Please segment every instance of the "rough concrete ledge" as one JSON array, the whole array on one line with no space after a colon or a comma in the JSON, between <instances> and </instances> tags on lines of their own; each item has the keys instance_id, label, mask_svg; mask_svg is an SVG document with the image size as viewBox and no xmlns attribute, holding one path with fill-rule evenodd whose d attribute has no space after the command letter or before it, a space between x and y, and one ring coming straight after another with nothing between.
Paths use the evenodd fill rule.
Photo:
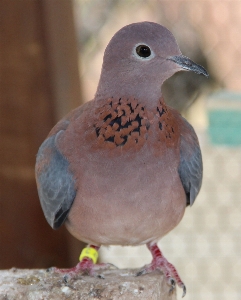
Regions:
<instances>
[{"instance_id":1,"label":"rough concrete ledge","mask_svg":"<svg viewBox=\"0 0 241 300\"><path fill-rule=\"evenodd\" d=\"M121 299L122 300L142 299L149 300L176 300L176 292L169 293L170 287L161 273L157 272L137 277L134 276L137 270L115 270L101 271L105 279L94 278L80 275L78 278L70 280L67 284L63 280L63 276L58 274L54 274L41 269L37 270L19 269L14 268L9 270L0 270L0 300L18 300L22 299L27 300L48 300L77 299L89 300L90 299L113 300Z\"/></svg>"}]
</instances>

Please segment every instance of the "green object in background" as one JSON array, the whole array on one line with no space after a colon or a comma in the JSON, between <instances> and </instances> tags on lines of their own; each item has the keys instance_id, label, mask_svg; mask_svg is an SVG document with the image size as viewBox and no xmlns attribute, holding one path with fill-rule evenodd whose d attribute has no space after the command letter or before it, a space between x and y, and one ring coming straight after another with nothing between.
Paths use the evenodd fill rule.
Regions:
<instances>
[{"instance_id":1,"label":"green object in background","mask_svg":"<svg viewBox=\"0 0 241 300\"><path fill-rule=\"evenodd\" d=\"M213 144L227 145L236 146L241 145L241 111L224 110L220 110L216 109L218 110L213 110L208 112L209 120L209 133L211 140Z\"/></svg>"},{"instance_id":2,"label":"green object in background","mask_svg":"<svg viewBox=\"0 0 241 300\"><path fill-rule=\"evenodd\" d=\"M211 143L217 145L237 146L241 146L241 93L234 93L226 91L222 91L214 94L209 98L208 103L208 116L209 124L208 131Z\"/></svg>"}]
</instances>

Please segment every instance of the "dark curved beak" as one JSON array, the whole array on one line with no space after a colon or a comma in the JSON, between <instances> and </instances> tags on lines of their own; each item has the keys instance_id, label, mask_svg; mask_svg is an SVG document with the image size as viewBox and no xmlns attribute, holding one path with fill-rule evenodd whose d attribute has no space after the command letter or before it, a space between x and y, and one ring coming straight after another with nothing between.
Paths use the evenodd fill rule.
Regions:
<instances>
[{"instance_id":1,"label":"dark curved beak","mask_svg":"<svg viewBox=\"0 0 241 300\"><path fill-rule=\"evenodd\" d=\"M181 66L182 69L195 72L195 73L205 75L203 76L209 77L209 75L205 68L200 65L199 65L195 63L190 59L187 57L183 55L180 55L176 56L171 56L166 59L174 62L180 66Z\"/></svg>"}]
</instances>

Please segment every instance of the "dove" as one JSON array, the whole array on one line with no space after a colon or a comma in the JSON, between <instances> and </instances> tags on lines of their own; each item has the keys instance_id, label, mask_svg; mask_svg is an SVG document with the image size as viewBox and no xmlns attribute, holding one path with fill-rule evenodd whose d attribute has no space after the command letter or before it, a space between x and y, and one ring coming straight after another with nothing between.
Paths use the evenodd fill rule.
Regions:
<instances>
[{"instance_id":1,"label":"dove","mask_svg":"<svg viewBox=\"0 0 241 300\"><path fill-rule=\"evenodd\" d=\"M208 73L204 68L182 54L176 40L170 31L163 26L152 22L141 22L128 25L119 30L112 38L106 48L100 77L94 99L76 108L56 124L40 147L37 155L35 172L39 198L46 220L52 228L57 229L64 223L72 236L90 245L80 254L80 260L76 267L64 270L56 269L72 277L82 271L94 276L97 270L109 266L109 264L96 264L100 246L116 245L131 246L146 244L153 257L152 263L141 268L136 275L140 276L156 270L163 272L173 291L176 284L183 289L183 296L186 292L186 288L175 268L163 255L157 244L160 239L177 226L183 217L186 207L193 204L201 188L203 168L201 152L197 136L192 126L174 109L166 105L162 93L162 83L175 73L182 70L191 71L208 77Z\"/></svg>"}]
</instances>

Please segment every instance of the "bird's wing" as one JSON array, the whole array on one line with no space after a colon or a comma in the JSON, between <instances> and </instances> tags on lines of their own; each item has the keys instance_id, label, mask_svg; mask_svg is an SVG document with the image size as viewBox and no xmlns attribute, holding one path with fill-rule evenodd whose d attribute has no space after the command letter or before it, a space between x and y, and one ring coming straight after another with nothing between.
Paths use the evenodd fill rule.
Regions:
<instances>
[{"instance_id":1,"label":"bird's wing","mask_svg":"<svg viewBox=\"0 0 241 300\"><path fill-rule=\"evenodd\" d=\"M75 181L69 169L69 164L66 158L62 155L57 146L57 141L64 131L65 130L60 130L58 133L47 138L40 147L37 155L36 164L36 176L39 198L45 217L52 228L57 229L62 225L66 218L73 202L76 194Z\"/></svg>"},{"instance_id":2,"label":"bird's wing","mask_svg":"<svg viewBox=\"0 0 241 300\"><path fill-rule=\"evenodd\" d=\"M200 148L197 136L193 128L185 119L181 117L181 129L180 152L180 161L178 170L181 181L187 196L187 205L191 205L194 203L195 199L199 192L201 187L203 170L202 157Z\"/></svg>"},{"instance_id":3,"label":"bird's wing","mask_svg":"<svg viewBox=\"0 0 241 300\"><path fill-rule=\"evenodd\" d=\"M93 101L89 101L72 111L65 117L56 124L50 132L48 136L39 149L37 155L35 171L38 191L40 201L45 217L52 228L57 229L63 224L71 207L76 195L76 190L74 177L69 169L69 161L62 155L61 151L58 147L58 140L68 127L71 122L76 120L85 111L92 108Z\"/></svg>"}]
</instances>

